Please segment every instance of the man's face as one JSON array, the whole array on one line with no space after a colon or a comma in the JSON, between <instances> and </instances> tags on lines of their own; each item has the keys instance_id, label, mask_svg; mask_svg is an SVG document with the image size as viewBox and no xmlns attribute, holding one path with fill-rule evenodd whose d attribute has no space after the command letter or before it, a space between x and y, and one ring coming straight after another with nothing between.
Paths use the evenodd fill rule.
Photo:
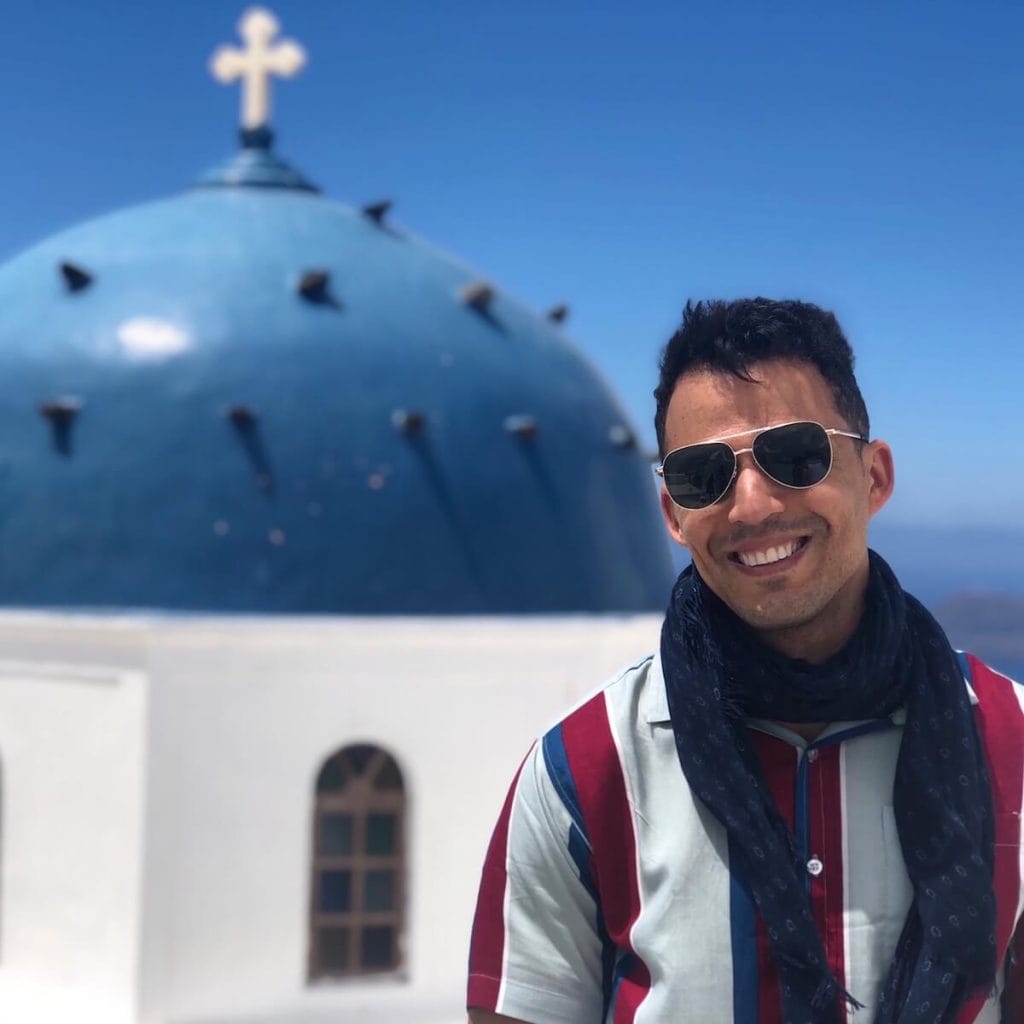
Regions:
<instances>
[{"instance_id":1,"label":"man's face","mask_svg":"<svg viewBox=\"0 0 1024 1024\"><path fill-rule=\"evenodd\" d=\"M766 641L792 655L819 661L841 647L852 633L860 616L868 572L867 531L869 518L885 503L894 488L891 452L884 441L863 445L851 438L832 435L833 463L827 479L811 488L797 490L777 484L759 469L749 452L738 456L737 476L728 493L714 505L697 511L678 508L662 487L661 504L671 536L689 550L695 566L711 589L741 618L763 634ZM754 364L750 373L758 383L747 383L728 373L698 370L680 377L666 413L665 452L682 446L739 434L726 441L737 451L751 446L756 429L796 421L813 420L828 428L853 429L838 415L827 382L811 364L786 360ZM774 557L793 548L790 554L769 564L749 564L758 556Z\"/></svg>"}]
</instances>

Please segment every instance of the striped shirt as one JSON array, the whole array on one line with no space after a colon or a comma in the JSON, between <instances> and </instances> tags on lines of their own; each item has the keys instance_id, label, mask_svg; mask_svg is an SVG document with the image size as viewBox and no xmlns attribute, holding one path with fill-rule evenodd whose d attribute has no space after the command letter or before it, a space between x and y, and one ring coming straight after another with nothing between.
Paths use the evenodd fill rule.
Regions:
<instances>
[{"instance_id":1,"label":"striped shirt","mask_svg":"<svg viewBox=\"0 0 1024 1024\"><path fill-rule=\"evenodd\" d=\"M539 1024L782 1024L777 980L767 936L743 880L730 872L730 850L724 829L687 788L680 769L659 660L655 656L632 667L581 703L532 748L514 780L494 832L485 861L471 944L468 1005ZM834 975L866 1008L843 1013L852 1024L869 1024L913 896L902 858L892 808L893 782L903 723L902 710L881 721L833 723L811 743L773 722L747 723L774 798L807 866L807 885L816 922ZM1024 986L1013 947L1023 956L1021 814L1024 798L1024 689L970 656L962 657L968 688L990 767L996 818L995 880L999 969L995 991L964 1006L957 1024L1022 1024L1024 1004L1009 1007Z\"/></svg>"}]
</instances>

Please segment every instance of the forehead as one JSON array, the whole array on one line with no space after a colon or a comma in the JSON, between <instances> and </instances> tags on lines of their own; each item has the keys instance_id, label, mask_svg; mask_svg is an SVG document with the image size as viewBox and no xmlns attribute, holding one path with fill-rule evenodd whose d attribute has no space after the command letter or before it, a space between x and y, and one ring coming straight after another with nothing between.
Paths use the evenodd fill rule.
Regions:
<instances>
[{"instance_id":1,"label":"forehead","mask_svg":"<svg viewBox=\"0 0 1024 1024\"><path fill-rule=\"evenodd\" d=\"M779 423L797 420L815 420L827 427L842 426L829 386L818 370L810 364L785 360L751 364L750 371L753 382L745 381L728 372L703 369L691 370L680 377L675 386L666 414L665 441L667 450L684 445Z\"/></svg>"}]
</instances>

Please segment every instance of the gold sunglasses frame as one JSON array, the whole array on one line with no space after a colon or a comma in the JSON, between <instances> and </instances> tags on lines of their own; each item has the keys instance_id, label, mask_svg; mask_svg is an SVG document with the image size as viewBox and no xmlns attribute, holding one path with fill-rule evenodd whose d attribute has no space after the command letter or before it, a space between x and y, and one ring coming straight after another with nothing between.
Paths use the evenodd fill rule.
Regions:
<instances>
[{"instance_id":1,"label":"gold sunglasses frame","mask_svg":"<svg viewBox=\"0 0 1024 1024\"><path fill-rule=\"evenodd\" d=\"M819 421L807 420L796 420L747 430L681 446L666 453L660 465L655 468L655 473L664 480L664 472L665 462L673 455L684 450L711 444L723 444L735 438L753 434L752 446L740 449L733 449L731 445L726 445L733 453L733 470L728 483L719 496L709 503L695 508L680 504L671 494L666 487L666 493L676 506L690 512L701 511L712 507L719 502L728 494L736 480L739 469L739 456L749 452L756 466L772 482L791 490L807 490L824 482L830 474L835 460L835 453L832 444L832 436L845 436L864 443L870 443L868 438L858 433L838 428L825 428ZM757 459L753 446L759 436L768 431L795 425L811 425L820 428L828 439L830 457L828 470L820 480L808 485L794 485L778 480L767 471Z\"/></svg>"}]
</instances>

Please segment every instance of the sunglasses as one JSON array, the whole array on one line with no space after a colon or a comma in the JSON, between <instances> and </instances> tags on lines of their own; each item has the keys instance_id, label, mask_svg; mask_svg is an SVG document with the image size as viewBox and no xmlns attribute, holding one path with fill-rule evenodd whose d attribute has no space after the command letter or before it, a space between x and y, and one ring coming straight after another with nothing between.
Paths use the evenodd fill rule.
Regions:
<instances>
[{"instance_id":1,"label":"sunglasses","mask_svg":"<svg viewBox=\"0 0 1024 1024\"><path fill-rule=\"evenodd\" d=\"M749 451L763 473L778 484L792 489L806 489L821 483L829 474L833 461L832 435L849 437L866 443L869 439L859 434L835 428L825 428L817 422L799 421L730 435L716 440L683 446L668 453L656 471L663 479L668 495L677 506L692 510L706 508L723 499L737 477L739 455ZM749 448L735 450L725 441L751 433L755 435Z\"/></svg>"}]
</instances>

